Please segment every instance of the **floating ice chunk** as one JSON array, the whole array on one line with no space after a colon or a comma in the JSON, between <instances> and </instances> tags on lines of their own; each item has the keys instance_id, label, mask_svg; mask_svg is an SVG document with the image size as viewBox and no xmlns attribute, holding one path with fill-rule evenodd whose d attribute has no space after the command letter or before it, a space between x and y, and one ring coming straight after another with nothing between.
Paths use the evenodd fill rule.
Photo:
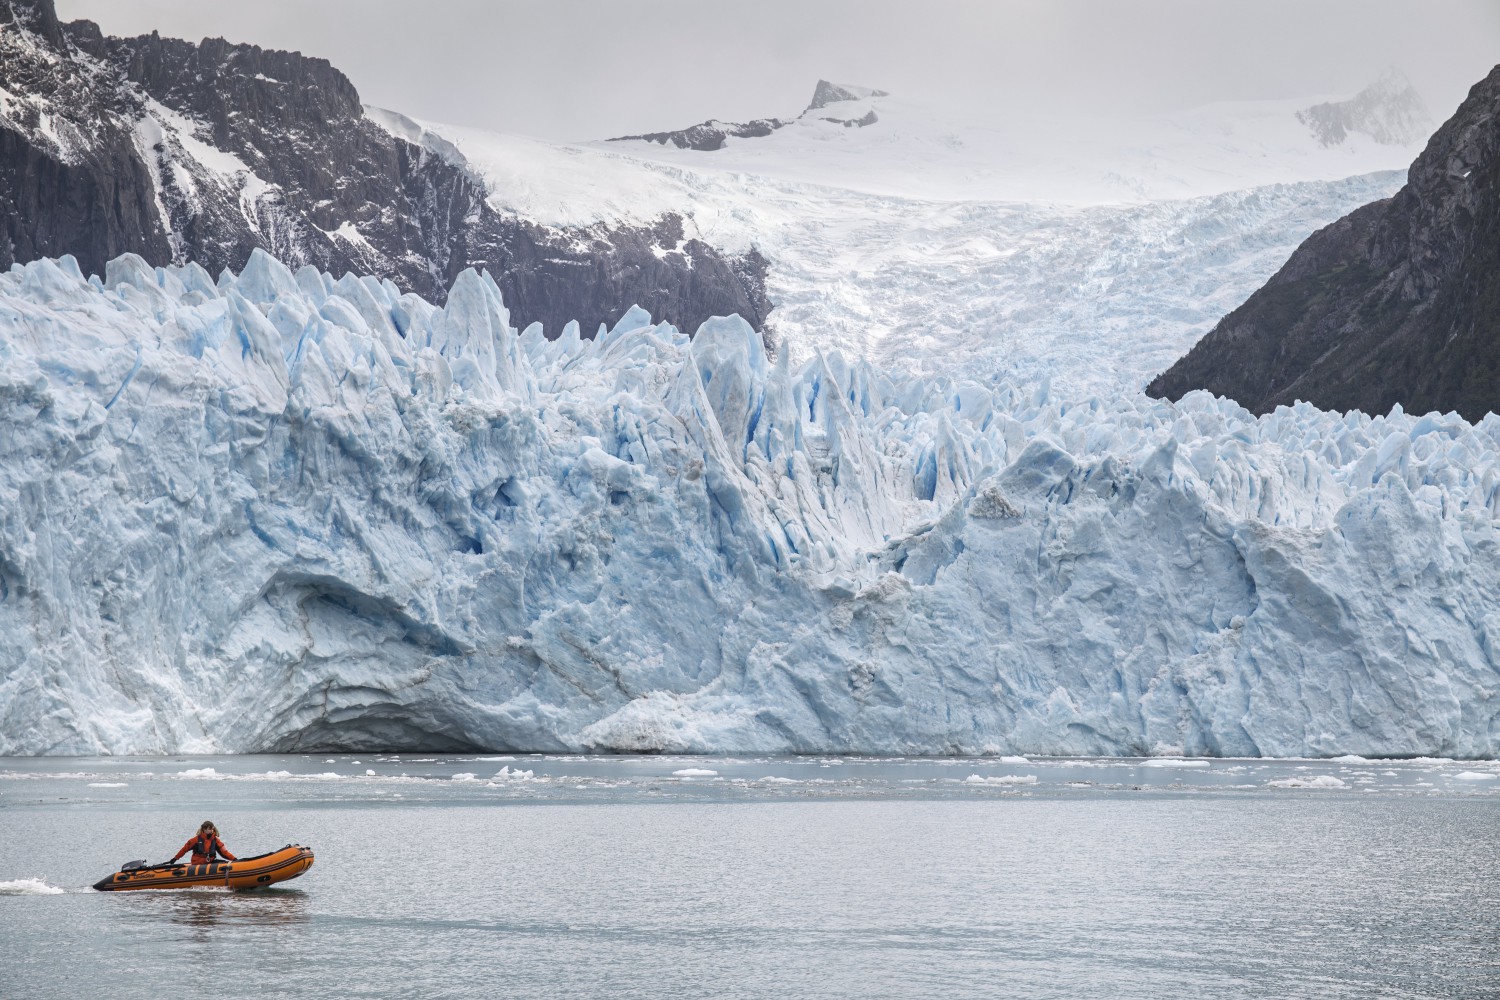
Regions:
<instances>
[{"instance_id":1,"label":"floating ice chunk","mask_svg":"<svg viewBox=\"0 0 1500 1000\"><path fill-rule=\"evenodd\" d=\"M1211 762L1203 759L1159 758L1145 761L1141 766L1157 768L1206 768L1211 766Z\"/></svg>"},{"instance_id":2,"label":"floating ice chunk","mask_svg":"<svg viewBox=\"0 0 1500 1000\"><path fill-rule=\"evenodd\" d=\"M1308 778L1294 777L1272 780L1266 783L1267 787L1297 789L1343 789L1348 787L1342 779L1331 775L1321 775Z\"/></svg>"},{"instance_id":3,"label":"floating ice chunk","mask_svg":"<svg viewBox=\"0 0 1500 1000\"><path fill-rule=\"evenodd\" d=\"M1500 773L1469 771L1467 770L1450 776L1455 780L1476 781L1495 780L1500 778Z\"/></svg>"},{"instance_id":4,"label":"floating ice chunk","mask_svg":"<svg viewBox=\"0 0 1500 1000\"><path fill-rule=\"evenodd\" d=\"M189 778L222 778L223 776L218 774L215 768L211 767L205 768L194 768L186 769L178 773L178 776Z\"/></svg>"},{"instance_id":5,"label":"floating ice chunk","mask_svg":"<svg viewBox=\"0 0 1500 1000\"><path fill-rule=\"evenodd\" d=\"M533 770L513 769L506 765L492 777L491 781L526 781L535 779Z\"/></svg>"},{"instance_id":6,"label":"floating ice chunk","mask_svg":"<svg viewBox=\"0 0 1500 1000\"><path fill-rule=\"evenodd\" d=\"M377 772L373 769L368 769L368 767L365 771L365 776L375 776Z\"/></svg>"},{"instance_id":7,"label":"floating ice chunk","mask_svg":"<svg viewBox=\"0 0 1500 1000\"><path fill-rule=\"evenodd\" d=\"M710 769L696 768L684 768L672 772L673 776L682 777L714 777L718 776L718 772Z\"/></svg>"},{"instance_id":8,"label":"floating ice chunk","mask_svg":"<svg viewBox=\"0 0 1500 1000\"><path fill-rule=\"evenodd\" d=\"M1031 762L1027 757L1018 755L1007 755L999 757L1000 763L1015 764L1026 764Z\"/></svg>"},{"instance_id":9,"label":"floating ice chunk","mask_svg":"<svg viewBox=\"0 0 1500 1000\"><path fill-rule=\"evenodd\" d=\"M120 788L127 787L129 783L123 782L90 782L87 787L98 788Z\"/></svg>"},{"instance_id":10,"label":"floating ice chunk","mask_svg":"<svg viewBox=\"0 0 1500 1000\"><path fill-rule=\"evenodd\" d=\"M1369 758L1353 754L1344 755L1331 758L1329 759L1333 762L1362 763L1369 762Z\"/></svg>"},{"instance_id":11,"label":"floating ice chunk","mask_svg":"<svg viewBox=\"0 0 1500 1000\"><path fill-rule=\"evenodd\" d=\"M451 776L450 780L456 782L469 782L477 780L477 774L470 772L460 772Z\"/></svg>"},{"instance_id":12,"label":"floating ice chunk","mask_svg":"<svg viewBox=\"0 0 1500 1000\"><path fill-rule=\"evenodd\" d=\"M1024 785L1037 784L1038 778L1034 775L1010 775L984 776L977 774L972 774L963 780L966 784L987 785Z\"/></svg>"}]
</instances>

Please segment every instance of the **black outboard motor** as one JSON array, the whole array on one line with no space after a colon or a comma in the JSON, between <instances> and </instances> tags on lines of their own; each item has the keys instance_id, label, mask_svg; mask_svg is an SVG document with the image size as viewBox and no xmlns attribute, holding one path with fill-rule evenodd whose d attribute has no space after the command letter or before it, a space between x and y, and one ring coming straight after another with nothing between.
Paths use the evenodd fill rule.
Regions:
<instances>
[{"instance_id":1,"label":"black outboard motor","mask_svg":"<svg viewBox=\"0 0 1500 1000\"><path fill-rule=\"evenodd\" d=\"M121 871L129 871L144 868L148 866L146 859L128 861L121 866Z\"/></svg>"}]
</instances>

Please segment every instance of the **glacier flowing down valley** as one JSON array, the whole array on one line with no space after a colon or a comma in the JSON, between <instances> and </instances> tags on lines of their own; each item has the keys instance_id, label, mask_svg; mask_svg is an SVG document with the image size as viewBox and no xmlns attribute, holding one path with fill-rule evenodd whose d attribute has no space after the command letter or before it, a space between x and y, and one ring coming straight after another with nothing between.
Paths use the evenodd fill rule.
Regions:
<instances>
[{"instance_id":1,"label":"glacier flowing down valley","mask_svg":"<svg viewBox=\"0 0 1500 1000\"><path fill-rule=\"evenodd\" d=\"M443 309L378 280L290 270L258 252L239 276L115 259L103 278L82 276L71 257L14 267L0 286L0 754L252 751L327 748L971 753L1494 756L1500 748L1500 417L1329 414L1301 405L1260 418L1199 392L1174 405L1132 394L1067 400L1037 386L908 378L822 352L796 367L738 318L710 320L691 339L636 310L594 340L513 331L495 282L471 271L459 276Z\"/></svg>"}]
</instances>

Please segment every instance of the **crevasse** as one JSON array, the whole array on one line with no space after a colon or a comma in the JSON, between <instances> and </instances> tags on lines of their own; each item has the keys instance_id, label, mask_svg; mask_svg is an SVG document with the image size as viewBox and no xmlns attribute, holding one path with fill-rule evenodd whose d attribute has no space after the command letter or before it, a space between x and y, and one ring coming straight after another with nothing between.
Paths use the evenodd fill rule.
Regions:
<instances>
[{"instance_id":1,"label":"crevasse","mask_svg":"<svg viewBox=\"0 0 1500 1000\"><path fill-rule=\"evenodd\" d=\"M442 310L379 280L288 269L259 252L238 277L121 258L87 279L69 257L13 268L0 283L0 754L242 751L355 748L1301 755L1495 755L1500 631L1500 418L1324 413L1304 404L1257 419L1229 401L1194 393L1175 405L1138 396L1060 399L1043 386L908 378L827 352L795 367L738 318L710 320L691 339L635 309L595 340L514 331L493 280L464 272Z\"/></svg>"}]
</instances>

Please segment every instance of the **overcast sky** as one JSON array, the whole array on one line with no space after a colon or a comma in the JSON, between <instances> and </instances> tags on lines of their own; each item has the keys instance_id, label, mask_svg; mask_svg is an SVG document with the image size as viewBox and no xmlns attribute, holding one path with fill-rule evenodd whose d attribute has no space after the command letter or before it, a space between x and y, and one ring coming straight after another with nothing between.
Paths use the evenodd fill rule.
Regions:
<instances>
[{"instance_id":1,"label":"overcast sky","mask_svg":"<svg viewBox=\"0 0 1500 1000\"><path fill-rule=\"evenodd\" d=\"M253 0L55 0L62 19L90 18L116 36L159 32L193 40L213 36L324 57L348 74L365 101L420 118L561 139L581 139L681 127L703 120L795 115L805 106L819 77L989 110L1023 108L1057 114L1164 110L1221 100L1352 94L1393 64L1407 73L1440 122L1500 57L1500 0L1142 0L1073 0L970 2L871 0L760 0L734 3L705 0Z\"/></svg>"}]
</instances>

